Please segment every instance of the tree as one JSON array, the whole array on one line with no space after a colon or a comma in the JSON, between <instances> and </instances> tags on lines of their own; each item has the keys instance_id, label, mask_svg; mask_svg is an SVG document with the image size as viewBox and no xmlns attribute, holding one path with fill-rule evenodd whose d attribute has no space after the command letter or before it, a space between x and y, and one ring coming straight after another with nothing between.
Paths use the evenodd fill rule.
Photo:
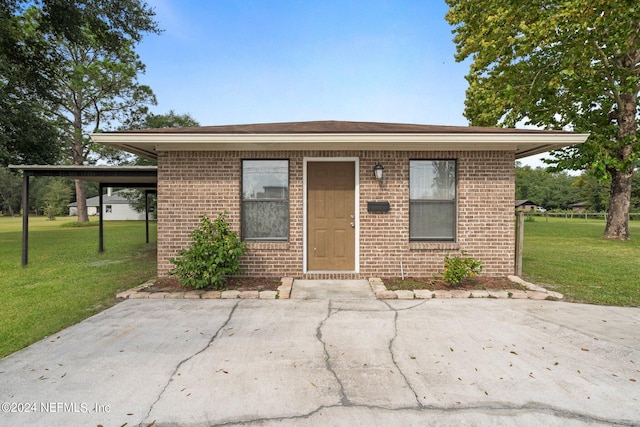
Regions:
<instances>
[{"instance_id":1,"label":"tree","mask_svg":"<svg viewBox=\"0 0 640 427\"><path fill-rule=\"evenodd\" d=\"M147 129L158 128L191 127L200 126L198 122L188 114L177 114L171 109L167 114L156 114L150 113L137 121L131 120L119 129L123 130ZM146 206L145 199L145 193L138 190L129 190L122 193L129 202L132 207L138 212L143 212ZM129 164L140 166L156 165L156 161L149 159L136 156ZM156 207L157 199L156 195L150 195L149 200L149 208L155 211Z\"/></svg>"},{"instance_id":2,"label":"tree","mask_svg":"<svg viewBox=\"0 0 640 427\"><path fill-rule=\"evenodd\" d=\"M159 32L152 9L142 0L1 0L0 5L0 98L0 164L17 163L37 163L44 164L57 163L60 159L60 142L50 109L46 108L55 100L54 88L57 87L61 60L53 45L49 41L53 39L63 39L73 43L84 43L87 34L91 34L93 43L110 52L116 52L129 45L138 43L146 32ZM37 26L24 12L29 6L40 10Z\"/></svg>"},{"instance_id":3,"label":"tree","mask_svg":"<svg viewBox=\"0 0 640 427\"><path fill-rule=\"evenodd\" d=\"M137 74L144 72L144 67L130 46L125 46L121 51L110 53L89 42L82 45L64 42L60 44L60 53L66 60L63 66L65 73L61 77L57 94L60 101L56 112L61 122L65 123L64 130L68 157L74 165L81 165L107 155L104 151L100 152L101 146L95 146L90 139L88 134L104 125L121 120L128 115L146 108L146 104L155 104L155 97L150 88L137 82ZM88 222L84 182L76 180L76 199L78 203L78 222Z\"/></svg>"},{"instance_id":4,"label":"tree","mask_svg":"<svg viewBox=\"0 0 640 427\"><path fill-rule=\"evenodd\" d=\"M603 183L597 179L592 174L584 173L575 180L573 186L579 190L580 197L580 201L585 203L587 210L595 212L601 212L605 211L609 201L609 187L608 183Z\"/></svg>"},{"instance_id":5,"label":"tree","mask_svg":"<svg viewBox=\"0 0 640 427\"><path fill-rule=\"evenodd\" d=\"M633 171L640 155L640 145L637 138L638 94L640 87L640 10L636 0L592 0L588 2L577 0L542 0L525 2L514 0L446 0L450 8L446 18L454 27L457 62L471 57L465 113L472 125L499 126L514 126L520 122L550 129L572 129L579 132L587 132L591 135L584 144L554 153L558 160L557 167L577 170L586 168L602 179L609 179L611 183L608 217L604 237L612 239L629 239L628 216Z\"/></svg>"},{"instance_id":6,"label":"tree","mask_svg":"<svg viewBox=\"0 0 640 427\"><path fill-rule=\"evenodd\" d=\"M177 114L171 109L167 114L156 114L150 113L137 120L136 117L132 117L130 121L122 125L120 129L125 130L153 129L162 128L191 127L199 126L198 122L188 114Z\"/></svg>"},{"instance_id":7,"label":"tree","mask_svg":"<svg viewBox=\"0 0 640 427\"><path fill-rule=\"evenodd\" d=\"M634 173L632 185L631 204L631 209L635 212L640 212L640 175L636 169L636 173Z\"/></svg>"},{"instance_id":8,"label":"tree","mask_svg":"<svg viewBox=\"0 0 640 427\"><path fill-rule=\"evenodd\" d=\"M529 200L547 209L567 209L571 203L577 202L580 197L578 189L573 186L575 178L570 176L565 172L550 172L542 168L533 168L516 163L516 199Z\"/></svg>"},{"instance_id":9,"label":"tree","mask_svg":"<svg viewBox=\"0 0 640 427\"><path fill-rule=\"evenodd\" d=\"M51 86L51 111L57 118L63 137L67 159L75 166L95 162L97 159L117 155L115 151L93 144L88 135L92 132L116 122L122 122L132 115L146 114L146 104L155 104L155 97L149 86L138 84L137 75L144 72L144 67L134 49L135 44L139 38L131 37L116 44L105 47L100 42L100 38L86 26L73 33L73 39L64 35L49 38L43 42L50 43L50 49L58 59L58 72ZM84 181L76 180L76 199L78 206L78 222L88 222ZM25 26L39 29L46 17L39 8L31 7L25 13ZM148 22L147 16L129 15L123 25L135 26L141 18ZM127 4L138 4L131 0ZM144 9L139 13L146 13Z\"/></svg>"},{"instance_id":10,"label":"tree","mask_svg":"<svg viewBox=\"0 0 640 427\"><path fill-rule=\"evenodd\" d=\"M43 199L44 203L41 208L50 219L55 219L56 214L57 215L65 214L67 206L71 199L72 191L67 184L64 179L53 179L47 187L47 192Z\"/></svg>"},{"instance_id":11,"label":"tree","mask_svg":"<svg viewBox=\"0 0 640 427\"><path fill-rule=\"evenodd\" d=\"M21 202L22 184L22 179L16 174L7 168L0 166L0 210L4 213L8 213L9 216L13 216L16 211L19 211Z\"/></svg>"},{"instance_id":12,"label":"tree","mask_svg":"<svg viewBox=\"0 0 640 427\"><path fill-rule=\"evenodd\" d=\"M3 0L0 4L0 77L0 165L34 163L46 164L54 163L60 159L60 145L56 129L43 105L42 75L50 68L42 62L38 65L38 56L33 52L41 44L21 23L20 17L15 15L17 6Z\"/></svg>"}]
</instances>

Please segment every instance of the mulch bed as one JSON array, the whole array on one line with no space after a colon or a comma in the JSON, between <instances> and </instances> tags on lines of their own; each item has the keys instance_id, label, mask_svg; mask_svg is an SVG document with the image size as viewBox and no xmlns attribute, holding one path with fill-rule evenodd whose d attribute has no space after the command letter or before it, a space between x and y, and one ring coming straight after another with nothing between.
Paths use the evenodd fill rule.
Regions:
<instances>
[{"instance_id":1,"label":"mulch bed","mask_svg":"<svg viewBox=\"0 0 640 427\"><path fill-rule=\"evenodd\" d=\"M420 289L437 290L479 290L492 289L496 290L515 289L526 289L506 278L492 278L478 277L464 281L454 287L438 278L412 277L407 277L403 280L399 277L381 278L388 290L416 290ZM225 290L252 291L263 291L270 290L275 291L281 284L280 279L255 277L231 277L226 280ZM143 290L147 292L181 292L193 289L182 285L176 277L157 278L152 286ZM205 292L214 288L204 288Z\"/></svg>"},{"instance_id":2,"label":"mulch bed","mask_svg":"<svg viewBox=\"0 0 640 427\"><path fill-rule=\"evenodd\" d=\"M436 278L412 277L407 277L403 280L399 277L393 277L389 278L382 278L382 280L388 290L417 290L421 289L436 290L486 290L527 289L511 281L504 277L493 278L489 277L477 277L466 280L456 285L452 285L441 279Z\"/></svg>"},{"instance_id":3,"label":"mulch bed","mask_svg":"<svg viewBox=\"0 0 640 427\"><path fill-rule=\"evenodd\" d=\"M224 290L253 291L265 291L269 290L274 291L281 285L280 279L268 278L244 277L229 277L226 281ZM194 289L182 285L177 277L164 277L156 279L153 285L144 289L147 292L182 292ZM216 290L212 288L201 288L205 291Z\"/></svg>"}]
</instances>

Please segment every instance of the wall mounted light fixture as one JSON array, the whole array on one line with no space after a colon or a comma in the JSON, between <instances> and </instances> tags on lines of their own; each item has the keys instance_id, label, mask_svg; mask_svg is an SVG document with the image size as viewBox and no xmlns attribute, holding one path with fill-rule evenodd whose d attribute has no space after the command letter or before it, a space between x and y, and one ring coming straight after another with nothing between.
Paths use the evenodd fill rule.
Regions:
<instances>
[{"instance_id":1,"label":"wall mounted light fixture","mask_svg":"<svg viewBox=\"0 0 640 427\"><path fill-rule=\"evenodd\" d=\"M377 180L381 181L383 177L384 166L379 163L375 165L373 169L374 170L374 174Z\"/></svg>"}]
</instances>

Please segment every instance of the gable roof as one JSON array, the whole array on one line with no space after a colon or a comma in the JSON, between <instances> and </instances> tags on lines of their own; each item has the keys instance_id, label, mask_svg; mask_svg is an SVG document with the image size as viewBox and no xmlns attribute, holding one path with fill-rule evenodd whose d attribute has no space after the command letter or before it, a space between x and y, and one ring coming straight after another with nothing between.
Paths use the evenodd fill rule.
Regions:
<instances>
[{"instance_id":1,"label":"gable roof","mask_svg":"<svg viewBox=\"0 0 640 427\"><path fill-rule=\"evenodd\" d=\"M584 142L588 135L561 131L550 131L530 129L499 128L368 122L336 121L309 121L305 122L293 122L153 129L109 132L92 134L94 141L147 157L156 158L158 151L209 150L219 151L230 150L390 150L408 151L433 150L514 150L518 158Z\"/></svg>"},{"instance_id":2,"label":"gable roof","mask_svg":"<svg viewBox=\"0 0 640 427\"><path fill-rule=\"evenodd\" d=\"M515 200L515 207L526 206L537 206L537 204L528 200Z\"/></svg>"}]
</instances>

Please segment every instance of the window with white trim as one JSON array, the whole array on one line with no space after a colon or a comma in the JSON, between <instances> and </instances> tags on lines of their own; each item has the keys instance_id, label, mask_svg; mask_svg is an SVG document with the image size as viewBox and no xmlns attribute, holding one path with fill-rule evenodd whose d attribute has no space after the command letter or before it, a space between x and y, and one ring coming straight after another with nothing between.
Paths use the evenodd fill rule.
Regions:
<instances>
[{"instance_id":1,"label":"window with white trim","mask_svg":"<svg viewBox=\"0 0 640 427\"><path fill-rule=\"evenodd\" d=\"M455 241L456 231L456 160L410 160L410 180L409 233L411 241L446 241L451 242Z\"/></svg>"},{"instance_id":2,"label":"window with white trim","mask_svg":"<svg viewBox=\"0 0 640 427\"><path fill-rule=\"evenodd\" d=\"M289 160L242 160L242 239L249 241L287 241L289 236Z\"/></svg>"}]
</instances>

